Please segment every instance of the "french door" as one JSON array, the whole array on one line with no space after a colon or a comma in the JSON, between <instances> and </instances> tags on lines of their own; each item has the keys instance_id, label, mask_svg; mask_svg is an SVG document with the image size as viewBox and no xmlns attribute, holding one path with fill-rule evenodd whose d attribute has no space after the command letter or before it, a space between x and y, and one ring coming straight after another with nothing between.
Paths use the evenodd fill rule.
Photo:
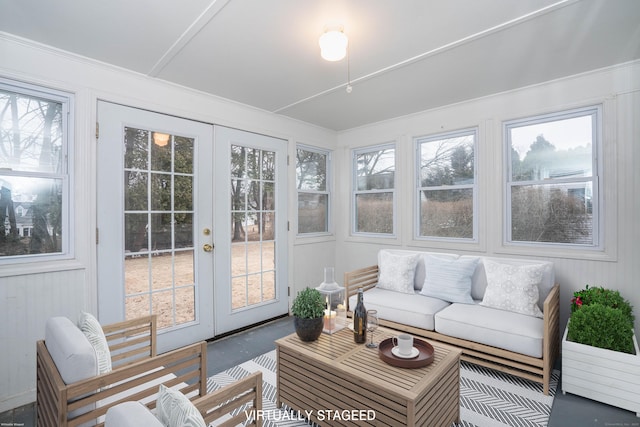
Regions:
<instances>
[{"instance_id":1,"label":"french door","mask_svg":"<svg viewBox=\"0 0 640 427\"><path fill-rule=\"evenodd\" d=\"M223 176L227 179L216 181L216 187L215 232L216 248L215 255L216 285L214 290L216 334L219 334L288 313L287 278L287 223L286 219L287 201L286 194L287 142L280 139L234 129L215 126L215 152L216 176Z\"/></svg>"},{"instance_id":2,"label":"french door","mask_svg":"<svg viewBox=\"0 0 640 427\"><path fill-rule=\"evenodd\" d=\"M230 195L231 177L237 157L221 148L225 143L214 141L214 126L202 123L100 101L98 107L99 124L97 192L98 256L98 315L102 323L109 323L152 313L158 315L159 327L158 351L162 352L260 321L287 311L287 297L282 298L281 285L286 290L286 275L279 272L281 264L269 263L269 235L265 224L277 223L278 213L267 204L256 206L250 197L239 231L248 246L259 243L245 252L245 269L239 273L234 256L238 249L232 250L233 230L230 219L223 225L221 217L239 219L240 211L230 211L234 196ZM276 192L270 193L271 185L278 187L275 175L272 181L264 174L258 182L243 176L244 184L255 189L256 182L265 198L276 197ZM279 150L268 142L257 151L261 159ZM277 274L285 279L282 285L274 281L273 292L269 280ZM265 219L257 235L255 229L257 216ZM260 271L255 269L254 257L260 257ZM240 282L243 271L245 279L243 289ZM284 300L284 310L277 304ZM286 237L277 236L284 244ZM286 200L281 214L286 212Z\"/></svg>"}]
</instances>

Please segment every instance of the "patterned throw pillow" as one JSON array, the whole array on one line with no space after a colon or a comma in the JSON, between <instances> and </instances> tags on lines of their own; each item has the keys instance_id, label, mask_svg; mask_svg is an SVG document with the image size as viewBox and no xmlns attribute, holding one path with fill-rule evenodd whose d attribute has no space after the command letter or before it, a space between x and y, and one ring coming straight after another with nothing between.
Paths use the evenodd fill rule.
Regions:
<instances>
[{"instance_id":1,"label":"patterned throw pillow","mask_svg":"<svg viewBox=\"0 0 640 427\"><path fill-rule=\"evenodd\" d=\"M424 256L425 270L425 280L420 294L455 303L474 304L471 294L471 289L472 277L480 258L450 259L426 255Z\"/></svg>"},{"instance_id":2,"label":"patterned throw pillow","mask_svg":"<svg viewBox=\"0 0 640 427\"><path fill-rule=\"evenodd\" d=\"M414 281L415 271L419 258L420 254L393 254L387 251L380 251L378 257L379 274L377 287L379 288L391 290L399 292L413 294L414 292Z\"/></svg>"},{"instance_id":3,"label":"patterned throw pillow","mask_svg":"<svg viewBox=\"0 0 640 427\"><path fill-rule=\"evenodd\" d=\"M543 264L517 266L499 263L485 259L484 264L487 280L487 287L481 305L537 317L543 317L543 314L537 305L539 297L539 291L538 287L542 279L545 265Z\"/></svg>"},{"instance_id":4,"label":"patterned throw pillow","mask_svg":"<svg viewBox=\"0 0 640 427\"><path fill-rule=\"evenodd\" d=\"M159 421L164 425L170 427L206 427L205 421L200 413L190 400L182 393L171 389L161 384L159 387L159 391L156 403L156 415Z\"/></svg>"},{"instance_id":5,"label":"patterned throw pillow","mask_svg":"<svg viewBox=\"0 0 640 427\"><path fill-rule=\"evenodd\" d=\"M109 372L112 370L112 362L109 347L105 336L101 326L95 317L89 313L82 312L78 324L79 329L82 331L94 349L98 366L99 373L101 374Z\"/></svg>"}]
</instances>

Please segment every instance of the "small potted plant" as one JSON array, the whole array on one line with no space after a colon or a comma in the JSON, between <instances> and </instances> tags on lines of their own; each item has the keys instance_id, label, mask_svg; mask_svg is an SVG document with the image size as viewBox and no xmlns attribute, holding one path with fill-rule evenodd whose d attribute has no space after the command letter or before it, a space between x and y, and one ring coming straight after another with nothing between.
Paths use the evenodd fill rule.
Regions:
<instances>
[{"instance_id":1,"label":"small potted plant","mask_svg":"<svg viewBox=\"0 0 640 427\"><path fill-rule=\"evenodd\" d=\"M299 292L293 302L291 310L294 317L294 325L297 334L302 341L314 341L319 337L323 329L324 315L326 306L321 293L316 288L307 288Z\"/></svg>"},{"instance_id":2,"label":"small potted plant","mask_svg":"<svg viewBox=\"0 0 640 427\"><path fill-rule=\"evenodd\" d=\"M640 353L633 328L634 318L631 305L616 291L599 287L587 287L575 293L571 301L571 315L562 342L562 392L568 392L632 411L640 415Z\"/></svg>"}]
</instances>

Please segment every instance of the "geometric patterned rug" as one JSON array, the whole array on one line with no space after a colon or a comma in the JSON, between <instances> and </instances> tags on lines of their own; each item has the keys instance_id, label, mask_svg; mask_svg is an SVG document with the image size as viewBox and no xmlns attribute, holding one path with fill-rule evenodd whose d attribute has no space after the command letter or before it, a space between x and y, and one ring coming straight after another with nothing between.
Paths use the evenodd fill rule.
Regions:
<instances>
[{"instance_id":1,"label":"geometric patterned rug","mask_svg":"<svg viewBox=\"0 0 640 427\"><path fill-rule=\"evenodd\" d=\"M547 426L550 413L558 382L559 372L554 370L551 381L549 397L543 394L541 384L483 367L461 361L460 382L460 411L461 421L456 427L514 427L518 426L537 427ZM308 422L297 412L275 407L276 393L276 351L274 350L211 377L207 381L207 390L210 392L244 377L258 370L263 371L263 415L262 419L264 427L307 427L314 424Z\"/></svg>"}]
</instances>

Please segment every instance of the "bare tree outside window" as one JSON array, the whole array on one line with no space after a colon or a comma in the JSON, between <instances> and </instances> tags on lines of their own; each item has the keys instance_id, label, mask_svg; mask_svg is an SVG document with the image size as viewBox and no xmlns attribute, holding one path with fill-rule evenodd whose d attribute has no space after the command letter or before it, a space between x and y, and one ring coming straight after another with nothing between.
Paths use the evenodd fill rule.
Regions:
<instances>
[{"instance_id":1,"label":"bare tree outside window","mask_svg":"<svg viewBox=\"0 0 640 427\"><path fill-rule=\"evenodd\" d=\"M298 196L298 234L327 233L329 229L329 192L327 183L328 179L327 172L329 153L305 147L296 149L296 184Z\"/></svg>"},{"instance_id":2,"label":"bare tree outside window","mask_svg":"<svg viewBox=\"0 0 640 427\"><path fill-rule=\"evenodd\" d=\"M418 178L419 186L417 191L419 226L419 237L453 238L472 239L475 235L474 224L475 158L476 130L471 130L428 137L424 137L416 139L418 150Z\"/></svg>"},{"instance_id":3,"label":"bare tree outside window","mask_svg":"<svg viewBox=\"0 0 640 427\"><path fill-rule=\"evenodd\" d=\"M510 122L506 124L509 152L508 200L509 242L547 243L592 246L598 245L597 220L598 207L597 188L594 182L597 167L595 152L599 144L597 128L599 108L589 108Z\"/></svg>"},{"instance_id":4,"label":"bare tree outside window","mask_svg":"<svg viewBox=\"0 0 640 427\"><path fill-rule=\"evenodd\" d=\"M63 161L67 142L65 122L69 108L69 100L52 94L51 99L33 90L0 84L0 257L8 257L63 253L69 242L65 241L68 232L66 228L67 208L63 204L63 195L68 185L66 166Z\"/></svg>"},{"instance_id":5,"label":"bare tree outside window","mask_svg":"<svg viewBox=\"0 0 640 427\"><path fill-rule=\"evenodd\" d=\"M395 148L391 146L385 146L375 149L359 150L354 152L354 168L355 172L354 195L354 213L355 217L354 226L354 233L367 233L391 235L395 233L394 226L395 164Z\"/></svg>"}]
</instances>

